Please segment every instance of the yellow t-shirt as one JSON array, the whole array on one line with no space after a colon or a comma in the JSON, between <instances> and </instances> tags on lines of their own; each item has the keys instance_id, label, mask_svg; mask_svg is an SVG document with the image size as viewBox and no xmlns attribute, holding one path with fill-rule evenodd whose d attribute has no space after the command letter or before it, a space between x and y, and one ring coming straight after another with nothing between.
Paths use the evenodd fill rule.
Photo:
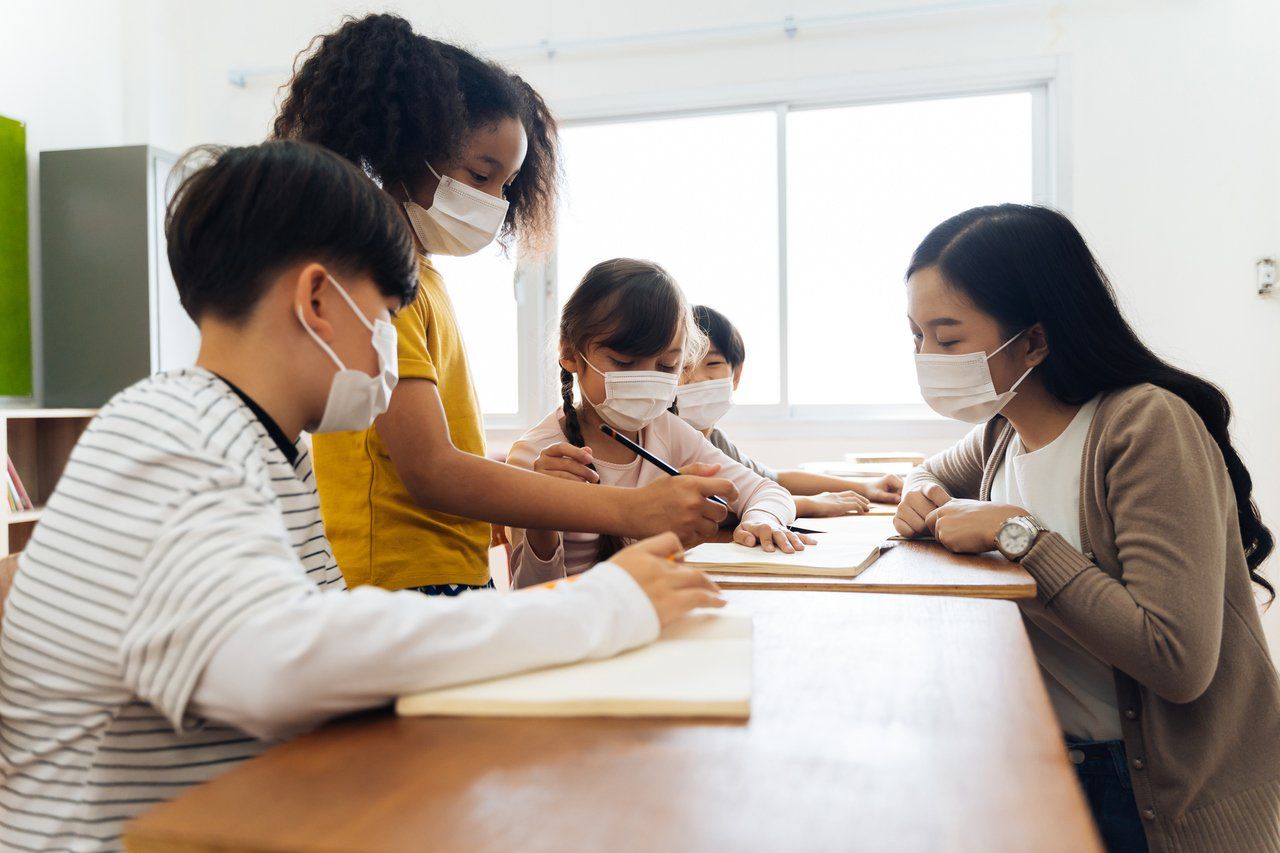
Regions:
<instances>
[{"instance_id":1,"label":"yellow t-shirt","mask_svg":"<svg viewBox=\"0 0 1280 853\"><path fill-rule=\"evenodd\" d=\"M313 441L314 464L326 532L348 586L370 584L393 589L439 584L482 585L488 581L489 524L423 508L415 502L400 479L375 426L365 431L315 435ZM400 380L425 379L437 384L453 445L460 450L484 456L485 450L482 419L458 325L441 276L424 256L420 264L420 289L416 300L393 319L398 335L398 363Z\"/></svg>"}]
</instances>

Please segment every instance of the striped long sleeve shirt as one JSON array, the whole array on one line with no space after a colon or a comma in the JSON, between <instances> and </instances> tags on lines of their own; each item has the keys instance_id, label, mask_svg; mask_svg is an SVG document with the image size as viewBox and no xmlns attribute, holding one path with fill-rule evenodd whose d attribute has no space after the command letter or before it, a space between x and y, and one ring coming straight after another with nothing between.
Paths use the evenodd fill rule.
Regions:
<instances>
[{"instance_id":1,"label":"striped long sleeve shirt","mask_svg":"<svg viewBox=\"0 0 1280 853\"><path fill-rule=\"evenodd\" d=\"M0 646L0 849L119 850L123 824L130 818L260 752L271 738L346 711L383 704L401 692L593 656L609 655L657 636L657 619L642 592L622 569L606 564L591 582L526 594L475 593L444 601L372 588L348 593L324 534L306 442L289 445L227 382L200 368L155 375L115 395L82 436L31 539L6 602Z\"/></svg>"}]
</instances>

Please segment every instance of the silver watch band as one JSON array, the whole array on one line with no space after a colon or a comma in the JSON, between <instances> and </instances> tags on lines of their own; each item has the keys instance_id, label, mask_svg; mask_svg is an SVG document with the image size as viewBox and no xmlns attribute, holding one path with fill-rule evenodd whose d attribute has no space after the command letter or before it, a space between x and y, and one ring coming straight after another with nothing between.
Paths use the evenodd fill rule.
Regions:
<instances>
[{"instance_id":1,"label":"silver watch band","mask_svg":"<svg viewBox=\"0 0 1280 853\"><path fill-rule=\"evenodd\" d=\"M999 541L1000 530L996 533L996 549L1002 553L1009 560L1019 560L1027 555L1037 542L1040 535L1049 530L1029 513L1011 516L1001 526L1001 531L1008 524L1014 523L1029 529L1033 535L1031 545L1019 553L1013 554L1006 551Z\"/></svg>"}]
</instances>

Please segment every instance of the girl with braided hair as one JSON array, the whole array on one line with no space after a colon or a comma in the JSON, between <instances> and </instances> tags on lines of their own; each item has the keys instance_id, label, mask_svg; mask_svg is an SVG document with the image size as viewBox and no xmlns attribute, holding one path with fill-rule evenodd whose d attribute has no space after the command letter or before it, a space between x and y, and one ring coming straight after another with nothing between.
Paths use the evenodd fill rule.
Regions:
<instances>
[{"instance_id":1,"label":"girl with braided hair","mask_svg":"<svg viewBox=\"0 0 1280 853\"><path fill-rule=\"evenodd\" d=\"M713 533L726 511L704 497L732 487L726 481L689 478L653 484L648 490L596 489L528 474L485 458L483 423L462 337L443 281L430 256L475 254L495 239L533 254L545 245L552 228L558 175L556 122L542 99L522 78L461 48L422 36L403 17L381 14L350 20L316 42L297 68L274 126L274 136L318 143L357 164L395 200L414 236L419 254L418 298L396 315L399 381L387 412L368 430L315 436L313 454L325 525L348 586L367 584L447 595L489 584L490 523L571 528L638 538L674 530L686 543Z\"/></svg>"},{"instance_id":2,"label":"girl with braided hair","mask_svg":"<svg viewBox=\"0 0 1280 853\"><path fill-rule=\"evenodd\" d=\"M795 504L787 490L727 456L676 415L673 404L678 378L687 365L697 363L708 345L678 285L663 268L652 262L620 258L596 264L585 276L563 308L560 325L561 406L514 444L508 462L560 480L603 486L635 488L673 478L600 432L603 423L687 473L706 476L717 474L735 485L737 496L723 495L740 521L733 534L736 543L791 553L814 541L787 529L795 517ZM579 573L616 552L622 543L617 538L574 532L572 528L529 528L512 531L512 586L522 587ZM581 401L575 403L575 379Z\"/></svg>"}]
</instances>

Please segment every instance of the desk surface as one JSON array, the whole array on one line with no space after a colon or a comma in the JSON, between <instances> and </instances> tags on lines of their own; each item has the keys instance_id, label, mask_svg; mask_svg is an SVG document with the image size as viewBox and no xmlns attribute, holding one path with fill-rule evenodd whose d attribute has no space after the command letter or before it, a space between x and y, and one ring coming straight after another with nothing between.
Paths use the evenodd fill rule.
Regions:
<instances>
[{"instance_id":1,"label":"desk surface","mask_svg":"<svg viewBox=\"0 0 1280 853\"><path fill-rule=\"evenodd\" d=\"M383 714L347 720L291 741L131 823L125 838L134 851L235 849L408 851L417 850L625 851L857 849L867 851L1092 851L1100 848L1064 749L1015 605L1007 602L909 596L836 596L817 593L734 592L729 601L756 614L753 712L749 722L596 719L538 720L396 718Z\"/></svg>"}]
</instances>

